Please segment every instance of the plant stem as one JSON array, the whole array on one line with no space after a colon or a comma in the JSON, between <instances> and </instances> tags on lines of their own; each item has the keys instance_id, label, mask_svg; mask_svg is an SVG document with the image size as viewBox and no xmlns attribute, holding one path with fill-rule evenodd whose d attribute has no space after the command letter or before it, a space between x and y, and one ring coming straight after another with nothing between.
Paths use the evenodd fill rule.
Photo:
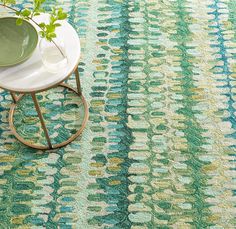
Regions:
<instances>
[{"instance_id":1,"label":"plant stem","mask_svg":"<svg viewBox=\"0 0 236 229\"><path fill-rule=\"evenodd\" d=\"M0 6L7 8L15 12L19 12L19 11L10 6L0 3ZM36 25L43 31L44 31L40 26L34 19L30 17L25 17L29 20L30 20ZM52 40L53 43L57 48L60 52L63 57L66 58L64 54L60 48L55 42L56 41Z\"/></svg>"}]
</instances>

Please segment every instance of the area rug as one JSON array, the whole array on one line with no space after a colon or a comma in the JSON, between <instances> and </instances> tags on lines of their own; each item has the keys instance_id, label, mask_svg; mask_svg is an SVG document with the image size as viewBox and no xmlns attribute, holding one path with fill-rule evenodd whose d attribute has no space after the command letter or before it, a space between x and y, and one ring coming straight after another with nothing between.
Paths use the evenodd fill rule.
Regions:
<instances>
[{"instance_id":1,"label":"area rug","mask_svg":"<svg viewBox=\"0 0 236 229\"><path fill-rule=\"evenodd\" d=\"M57 5L61 5L69 14L69 20L80 36L82 49L81 63L79 67L84 95L88 101L90 116L87 126L80 138L64 148L48 152L33 150L19 143L11 133L7 121L11 97L7 92L1 91L0 96L0 225L0 229L15 228L67 228L90 229L105 228L120 229L193 228L204 229L236 228L236 148L236 102L236 0L60 0ZM60 125L69 125L73 117L67 111ZM18 7L29 5L31 1L26 0ZM50 0L45 3L49 7L56 1ZM38 131L33 127L28 133ZM76 86L72 78L69 83ZM65 101L60 97L61 105ZM42 100L48 100L47 95Z\"/></svg>"}]
</instances>

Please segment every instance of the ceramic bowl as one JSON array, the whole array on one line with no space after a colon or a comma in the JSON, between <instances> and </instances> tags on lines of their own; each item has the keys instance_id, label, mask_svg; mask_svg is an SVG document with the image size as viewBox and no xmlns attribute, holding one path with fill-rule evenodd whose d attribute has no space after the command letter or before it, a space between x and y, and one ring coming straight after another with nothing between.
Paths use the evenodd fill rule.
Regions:
<instances>
[{"instance_id":1,"label":"ceramic bowl","mask_svg":"<svg viewBox=\"0 0 236 229\"><path fill-rule=\"evenodd\" d=\"M38 34L34 26L29 22L24 20L22 25L17 25L16 22L17 18L13 17L5 17L0 19L0 67L4 67L11 66L21 63L29 58L32 54L36 48L38 43Z\"/></svg>"}]
</instances>

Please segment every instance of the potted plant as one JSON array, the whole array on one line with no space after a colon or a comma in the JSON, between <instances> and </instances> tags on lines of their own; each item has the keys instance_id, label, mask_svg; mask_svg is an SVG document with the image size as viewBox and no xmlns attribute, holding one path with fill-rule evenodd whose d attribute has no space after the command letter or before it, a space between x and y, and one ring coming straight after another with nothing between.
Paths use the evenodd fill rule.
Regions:
<instances>
[{"instance_id":1,"label":"potted plant","mask_svg":"<svg viewBox=\"0 0 236 229\"><path fill-rule=\"evenodd\" d=\"M45 12L45 11L42 6L42 4L46 1L44 0L32 0L32 8L25 8L18 10L16 7L16 1L14 0L0 0L0 7L2 7L6 9L15 13L15 16L13 17L15 21L15 25L20 27L21 26L27 23L33 24L37 27L39 28L38 33L41 38L42 38L40 42L41 54L43 54L47 48L53 44L54 48L55 46L57 50L60 53L61 57L66 58L66 55L63 49L63 45L59 44L61 43L57 41L57 38L56 29L61 26L61 25L60 21L66 19L68 15L64 12L62 8L55 8L57 7L52 8L50 12L46 12L49 13L49 18L48 22L43 21L38 23L35 19L35 17ZM6 22L2 22L3 25L5 23L5 29L6 27ZM1 62L0 65L1 67Z\"/></svg>"}]
</instances>

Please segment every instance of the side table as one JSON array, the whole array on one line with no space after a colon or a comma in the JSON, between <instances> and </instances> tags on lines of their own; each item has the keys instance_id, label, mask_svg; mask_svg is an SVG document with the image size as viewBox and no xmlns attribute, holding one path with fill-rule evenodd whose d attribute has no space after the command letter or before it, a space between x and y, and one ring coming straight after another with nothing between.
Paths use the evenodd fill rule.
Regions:
<instances>
[{"instance_id":1,"label":"side table","mask_svg":"<svg viewBox=\"0 0 236 229\"><path fill-rule=\"evenodd\" d=\"M80 41L76 32L68 22L62 21L62 26L57 29L57 34L64 42L68 60L67 66L57 73L51 73L47 71L42 62L40 52L38 46L30 59L23 63L12 67L8 67L0 68L0 88L9 91L13 99L13 103L10 108L9 119L10 129L17 139L24 144L33 148L43 150L60 148L68 144L77 138L82 132L86 125L88 118L88 106L82 94L78 69L78 67L80 56ZM80 129L66 140L57 144L52 144L52 143L39 103L37 99L36 94L58 86L66 88L77 95L81 100L84 107L84 114L82 123ZM14 113L19 101L25 96L30 94L31 96L45 136L47 144L45 145L39 145L26 140L18 134L14 124ZM74 89L67 84L63 82L69 78L74 72L75 74L77 90ZM36 22L48 21L48 15L44 14L34 18Z\"/></svg>"}]
</instances>

